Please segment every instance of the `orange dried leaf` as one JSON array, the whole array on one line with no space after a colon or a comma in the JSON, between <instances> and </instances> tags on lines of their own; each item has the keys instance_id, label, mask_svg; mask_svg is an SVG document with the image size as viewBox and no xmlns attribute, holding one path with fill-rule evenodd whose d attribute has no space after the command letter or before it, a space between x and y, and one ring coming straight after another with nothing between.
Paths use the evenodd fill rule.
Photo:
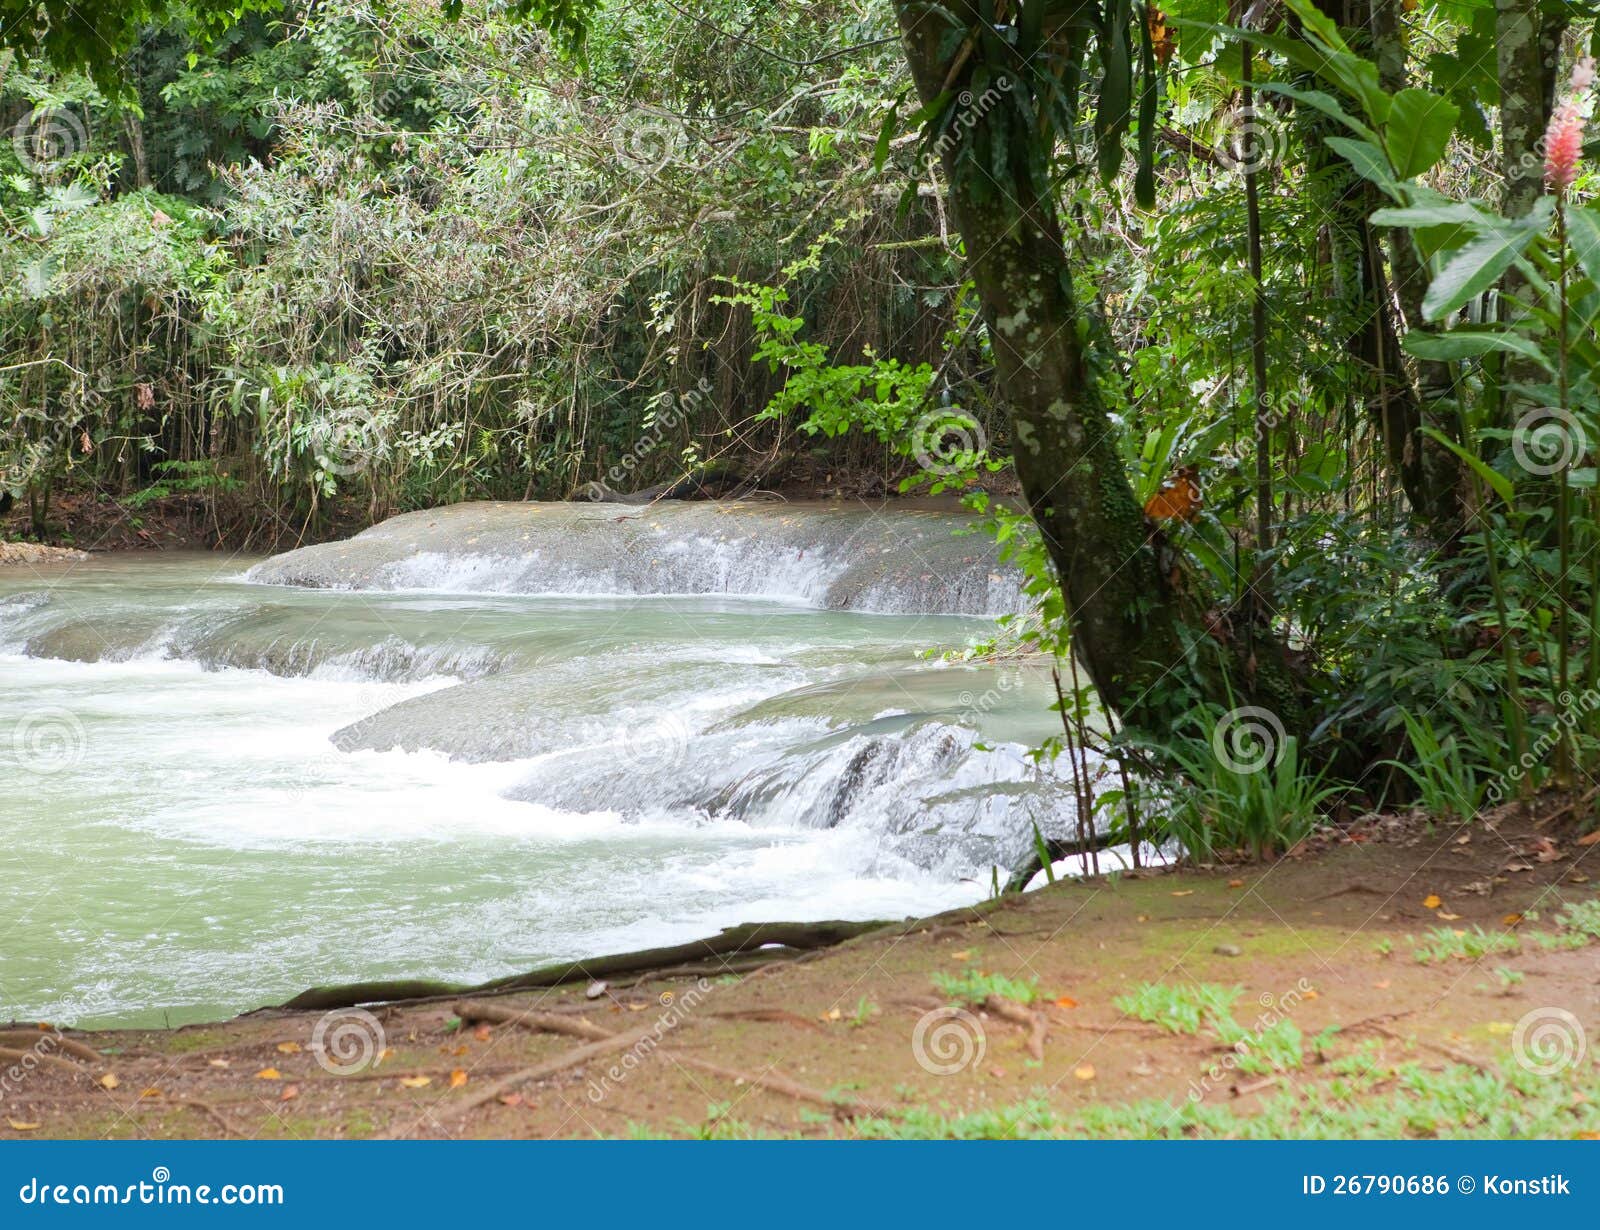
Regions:
<instances>
[{"instance_id":1,"label":"orange dried leaf","mask_svg":"<svg viewBox=\"0 0 1600 1230\"><path fill-rule=\"evenodd\" d=\"M301 1045L297 1042L293 1041L288 1041L277 1043L276 1049L279 1053L288 1054L292 1054L299 1053L302 1049Z\"/></svg>"},{"instance_id":2,"label":"orange dried leaf","mask_svg":"<svg viewBox=\"0 0 1600 1230\"><path fill-rule=\"evenodd\" d=\"M1058 1007L1070 1009L1078 1006L1077 1001L1069 996L1060 996L1054 1001Z\"/></svg>"},{"instance_id":3,"label":"orange dried leaf","mask_svg":"<svg viewBox=\"0 0 1600 1230\"><path fill-rule=\"evenodd\" d=\"M98 1080L99 1085L108 1090L113 1090L119 1087L120 1081L115 1073L108 1072Z\"/></svg>"},{"instance_id":4,"label":"orange dried leaf","mask_svg":"<svg viewBox=\"0 0 1600 1230\"><path fill-rule=\"evenodd\" d=\"M1094 1066L1090 1063L1085 1062L1074 1068L1073 1074L1076 1079L1080 1081L1089 1081L1094 1079L1096 1074Z\"/></svg>"},{"instance_id":5,"label":"orange dried leaf","mask_svg":"<svg viewBox=\"0 0 1600 1230\"><path fill-rule=\"evenodd\" d=\"M523 1100L522 1095L515 1093L507 1093L499 1096L498 1101L503 1105L514 1107L522 1104Z\"/></svg>"},{"instance_id":6,"label":"orange dried leaf","mask_svg":"<svg viewBox=\"0 0 1600 1230\"><path fill-rule=\"evenodd\" d=\"M469 1079L468 1073L463 1069L456 1069L451 1072L449 1080L449 1087L453 1089L458 1088L466 1084Z\"/></svg>"},{"instance_id":7,"label":"orange dried leaf","mask_svg":"<svg viewBox=\"0 0 1600 1230\"><path fill-rule=\"evenodd\" d=\"M26 1122L8 1118L7 1123L14 1130L20 1132L25 1132L37 1130L41 1125L39 1122Z\"/></svg>"},{"instance_id":8,"label":"orange dried leaf","mask_svg":"<svg viewBox=\"0 0 1600 1230\"><path fill-rule=\"evenodd\" d=\"M1422 904L1425 908L1432 909L1438 909L1442 904L1442 900L1437 894L1430 894L1423 900Z\"/></svg>"},{"instance_id":9,"label":"orange dried leaf","mask_svg":"<svg viewBox=\"0 0 1600 1230\"><path fill-rule=\"evenodd\" d=\"M269 1067L259 1071L255 1074L255 1078L259 1080L267 1080L274 1081L282 1079L281 1073L275 1068Z\"/></svg>"},{"instance_id":10,"label":"orange dried leaf","mask_svg":"<svg viewBox=\"0 0 1600 1230\"><path fill-rule=\"evenodd\" d=\"M1509 927L1515 927L1523 921L1523 915L1520 913L1509 913L1502 918L1502 925Z\"/></svg>"},{"instance_id":11,"label":"orange dried leaf","mask_svg":"<svg viewBox=\"0 0 1600 1230\"><path fill-rule=\"evenodd\" d=\"M147 1087L140 1092L139 1097L142 1099L150 1099L162 1097L161 1091L155 1087Z\"/></svg>"},{"instance_id":12,"label":"orange dried leaf","mask_svg":"<svg viewBox=\"0 0 1600 1230\"><path fill-rule=\"evenodd\" d=\"M418 1075L416 1076L401 1078L399 1082L403 1087L413 1089L425 1087L431 1083L431 1077L424 1075Z\"/></svg>"},{"instance_id":13,"label":"orange dried leaf","mask_svg":"<svg viewBox=\"0 0 1600 1230\"><path fill-rule=\"evenodd\" d=\"M299 1096L299 1086L291 1084L284 1087L280 1095L280 1101L287 1101L295 1099Z\"/></svg>"},{"instance_id":14,"label":"orange dried leaf","mask_svg":"<svg viewBox=\"0 0 1600 1230\"><path fill-rule=\"evenodd\" d=\"M480 1042L489 1041L492 1032L489 1024L479 1024L474 1030L474 1039Z\"/></svg>"}]
</instances>

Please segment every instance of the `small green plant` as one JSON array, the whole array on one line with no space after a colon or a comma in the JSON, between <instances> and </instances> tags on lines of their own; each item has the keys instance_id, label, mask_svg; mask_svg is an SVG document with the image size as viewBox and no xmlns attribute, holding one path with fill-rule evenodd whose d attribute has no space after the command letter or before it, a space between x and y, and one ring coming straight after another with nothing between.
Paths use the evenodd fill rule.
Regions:
<instances>
[{"instance_id":1,"label":"small green plant","mask_svg":"<svg viewBox=\"0 0 1600 1230\"><path fill-rule=\"evenodd\" d=\"M1302 766L1297 739L1288 736L1278 748L1265 749L1260 760L1218 755L1209 740L1170 745L1165 749L1182 771L1185 781L1176 793L1166 816L1157 821L1163 837L1177 841L1191 860L1207 861L1242 849L1257 859L1290 849L1311 834L1321 816L1320 806L1340 788L1324 784L1323 773L1311 774Z\"/></svg>"},{"instance_id":2,"label":"small green plant","mask_svg":"<svg viewBox=\"0 0 1600 1230\"><path fill-rule=\"evenodd\" d=\"M1380 956L1386 957L1392 954L1394 947L1394 943L1392 939L1388 937L1383 937L1374 946L1374 951Z\"/></svg>"},{"instance_id":3,"label":"small green plant","mask_svg":"<svg viewBox=\"0 0 1600 1230\"><path fill-rule=\"evenodd\" d=\"M166 498L177 496L202 496L213 499L220 495L241 491L244 485L236 478L219 470L210 458L191 460L172 460L156 463L150 468L154 479L149 486L133 492L125 500L126 505L136 509Z\"/></svg>"},{"instance_id":4,"label":"small green plant","mask_svg":"<svg viewBox=\"0 0 1600 1230\"><path fill-rule=\"evenodd\" d=\"M982 1004L989 996L994 995L1022 1004L1032 1004L1039 996L1036 977L1023 981L996 974L981 972L975 969L969 969L957 974L934 973L931 978L935 986L955 1004Z\"/></svg>"},{"instance_id":5,"label":"small green plant","mask_svg":"<svg viewBox=\"0 0 1600 1230\"><path fill-rule=\"evenodd\" d=\"M1404 773L1414 787L1418 805L1435 817L1464 821L1473 818L1482 802L1486 788L1483 778L1486 767L1468 761L1456 736L1450 733L1441 739L1426 715L1418 717L1403 709L1401 713L1415 759L1409 761L1392 759L1381 762Z\"/></svg>"},{"instance_id":6,"label":"small green plant","mask_svg":"<svg viewBox=\"0 0 1600 1230\"><path fill-rule=\"evenodd\" d=\"M1231 1007L1243 992L1239 987L1228 988L1202 983L1191 986L1174 986L1158 983L1144 983L1133 991L1114 1000L1114 1006L1124 1014L1176 1033L1195 1034L1207 1020L1220 1031L1232 1025Z\"/></svg>"},{"instance_id":7,"label":"small green plant","mask_svg":"<svg viewBox=\"0 0 1600 1230\"><path fill-rule=\"evenodd\" d=\"M1437 927L1425 934L1422 942L1413 951L1415 959L1422 964L1432 964L1449 960L1476 960L1488 955L1518 950L1519 942L1516 936L1508 932L1487 932L1479 925L1469 930L1456 930L1446 927Z\"/></svg>"},{"instance_id":8,"label":"small green plant","mask_svg":"<svg viewBox=\"0 0 1600 1230\"><path fill-rule=\"evenodd\" d=\"M1503 993L1507 993L1524 981L1525 975L1521 972L1500 965L1492 971L1499 989Z\"/></svg>"},{"instance_id":9,"label":"small green plant","mask_svg":"<svg viewBox=\"0 0 1600 1230\"><path fill-rule=\"evenodd\" d=\"M848 1023L852 1028L860 1028L866 1025L873 1016L877 1015L879 1010L876 1004L868 997L862 996L858 1001Z\"/></svg>"}]
</instances>

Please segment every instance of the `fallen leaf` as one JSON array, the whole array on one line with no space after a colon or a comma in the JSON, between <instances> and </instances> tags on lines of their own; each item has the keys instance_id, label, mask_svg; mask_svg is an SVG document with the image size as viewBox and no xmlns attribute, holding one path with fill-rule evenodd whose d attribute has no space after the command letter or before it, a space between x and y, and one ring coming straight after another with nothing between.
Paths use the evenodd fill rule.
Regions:
<instances>
[{"instance_id":1,"label":"fallen leaf","mask_svg":"<svg viewBox=\"0 0 1600 1230\"><path fill-rule=\"evenodd\" d=\"M1055 1001L1056 1006L1069 1009L1077 1007L1078 1005L1076 1000L1069 996L1060 996Z\"/></svg>"},{"instance_id":2,"label":"fallen leaf","mask_svg":"<svg viewBox=\"0 0 1600 1230\"><path fill-rule=\"evenodd\" d=\"M147 1087L140 1092L139 1097L142 1099L150 1099L162 1097L161 1091L155 1087Z\"/></svg>"},{"instance_id":3,"label":"fallen leaf","mask_svg":"<svg viewBox=\"0 0 1600 1230\"><path fill-rule=\"evenodd\" d=\"M1589 877L1585 874L1574 871L1567 878L1567 882L1580 884L1589 882Z\"/></svg>"},{"instance_id":4,"label":"fallen leaf","mask_svg":"<svg viewBox=\"0 0 1600 1230\"><path fill-rule=\"evenodd\" d=\"M1526 863L1509 863L1502 869L1506 872L1525 872L1534 870L1533 865Z\"/></svg>"},{"instance_id":5,"label":"fallen leaf","mask_svg":"<svg viewBox=\"0 0 1600 1230\"><path fill-rule=\"evenodd\" d=\"M119 1087L120 1081L115 1073L107 1073L99 1079L100 1086L108 1090L113 1090Z\"/></svg>"},{"instance_id":6,"label":"fallen leaf","mask_svg":"<svg viewBox=\"0 0 1600 1230\"><path fill-rule=\"evenodd\" d=\"M1600 842L1600 829L1595 829L1597 830L1575 839L1574 844L1580 846L1589 846Z\"/></svg>"},{"instance_id":7,"label":"fallen leaf","mask_svg":"<svg viewBox=\"0 0 1600 1230\"><path fill-rule=\"evenodd\" d=\"M1541 837L1534 844L1530 852L1535 854L1538 862L1547 863L1561 860L1564 856L1556 843L1549 838Z\"/></svg>"},{"instance_id":8,"label":"fallen leaf","mask_svg":"<svg viewBox=\"0 0 1600 1230\"><path fill-rule=\"evenodd\" d=\"M401 1078L399 1082L402 1087L414 1089L425 1087L431 1083L431 1077L424 1075L418 1075L416 1076Z\"/></svg>"},{"instance_id":9,"label":"fallen leaf","mask_svg":"<svg viewBox=\"0 0 1600 1230\"><path fill-rule=\"evenodd\" d=\"M454 1048L450 1053L455 1057L459 1057L464 1056L469 1053L469 1047L462 1045Z\"/></svg>"},{"instance_id":10,"label":"fallen leaf","mask_svg":"<svg viewBox=\"0 0 1600 1230\"><path fill-rule=\"evenodd\" d=\"M1176 890L1171 893L1172 897L1185 897L1189 895L1193 895L1194 890Z\"/></svg>"},{"instance_id":11,"label":"fallen leaf","mask_svg":"<svg viewBox=\"0 0 1600 1230\"><path fill-rule=\"evenodd\" d=\"M1423 900L1422 904L1425 908L1432 909L1438 909L1442 904L1442 900L1437 894L1430 894Z\"/></svg>"},{"instance_id":12,"label":"fallen leaf","mask_svg":"<svg viewBox=\"0 0 1600 1230\"><path fill-rule=\"evenodd\" d=\"M1374 989L1384 990L1389 989L1392 984L1392 979L1383 979L1373 983Z\"/></svg>"},{"instance_id":13,"label":"fallen leaf","mask_svg":"<svg viewBox=\"0 0 1600 1230\"><path fill-rule=\"evenodd\" d=\"M486 1024L479 1024L474 1030L474 1039L480 1042L488 1041L491 1036L491 1026Z\"/></svg>"},{"instance_id":14,"label":"fallen leaf","mask_svg":"<svg viewBox=\"0 0 1600 1230\"><path fill-rule=\"evenodd\" d=\"M1487 1024L1486 1028L1488 1033L1492 1035L1501 1036L1508 1035L1514 1032L1514 1026L1511 1022L1497 1021L1492 1021Z\"/></svg>"},{"instance_id":15,"label":"fallen leaf","mask_svg":"<svg viewBox=\"0 0 1600 1230\"><path fill-rule=\"evenodd\" d=\"M523 1100L522 1095L515 1093L507 1093L499 1096L498 1101L503 1105L514 1107L522 1104Z\"/></svg>"},{"instance_id":16,"label":"fallen leaf","mask_svg":"<svg viewBox=\"0 0 1600 1230\"><path fill-rule=\"evenodd\" d=\"M1075 1067L1073 1073L1074 1077L1080 1081L1089 1081L1094 1079L1096 1074L1094 1066L1090 1063L1085 1062Z\"/></svg>"},{"instance_id":17,"label":"fallen leaf","mask_svg":"<svg viewBox=\"0 0 1600 1230\"><path fill-rule=\"evenodd\" d=\"M24 1132L37 1130L41 1125L39 1122L25 1122L7 1118L7 1123L14 1131Z\"/></svg>"},{"instance_id":18,"label":"fallen leaf","mask_svg":"<svg viewBox=\"0 0 1600 1230\"><path fill-rule=\"evenodd\" d=\"M298 1085L291 1084L284 1087L280 1095L280 1101L287 1101L295 1099L299 1096L299 1090Z\"/></svg>"},{"instance_id":19,"label":"fallen leaf","mask_svg":"<svg viewBox=\"0 0 1600 1230\"><path fill-rule=\"evenodd\" d=\"M463 1069L456 1069L451 1072L449 1080L449 1087L453 1089L458 1088L466 1084L469 1079L468 1073Z\"/></svg>"},{"instance_id":20,"label":"fallen leaf","mask_svg":"<svg viewBox=\"0 0 1600 1230\"><path fill-rule=\"evenodd\" d=\"M282 1079L281 1073L275 1068L269 1067L258 1071L255 1075L255 1079L274 1081Z\"/></svg>"},{"instance_id":21,"label":"fallen leaf","mask_svg":"<svg viewBox=\"0 0 1600 1230\"><path fill-rule=\"evenodd\" d=\"M1228 887L1231 889L1239 889L1245 887L1245 881L1242 879L1235 879L1228 882Z\"/></svg>"},{"instance_id":22,"label":"fallen leaf","mask_svg":"<svg viewBox=\"0 0 1600 1230\"><path fill-rule=\"evenodd\" d=\"M1149 921L1149 916L1142 914L1136 917L1136 921L1140 923L1144 923Z\"/></svg>"},{"instance_id":23,"label":"fallen leaf","mask_svg":"<svg viewBox=\"0 0 1600 1230\"><path fill-rule=\"evenodd\" d=\"M1523 915L1520 913L1509 913L1504 916L1501 921L1503 926L1510 927L1515 927L1523 921Z\"/></svg>"},{"instance_id":24,"label":"fallen leaf","mask_svg":"<svg viewBox=\"0 0 1600 1230\"><path fill-rule=\"evenodd\" d=\"M839 1021L842 1017L842 1012L840 1008L834 1007L824 1014L822 1019L829 1021Z\"/></svg>"},{"instance_id":25,"label":"fallen leaf","mask_svg":"<svg viewBox=\"0 0 1600 1230\"><path fill-rule=\"evenodd\" d=\"M231 1065L229 1060L222 1058L214 1058L207 1061L209 1067L221 1069L228 1069Z\"/></svg>"},{"instance_id":26,"label":"fallen leaf","mask_svg":"<svg viewBox=\"0 0 1600 1230\"><path fill-rule=\"evenodd\" d=\"M951 960L964 961L970 959L971 955L970 950L960 950L950 954Z\"/></svg>"},{"instance_id":27,"label":"fallen leaf","mask_svg":"<svg viewBox=\"0 0 1600 1230\"><path fill-rule=\"evenodd\" d=\"M1448 911L1440 910L1437 915L1438 918L1448 921L1454 921L1459 920L1462 916Z\"/></svg>"},{"instance_id":28,"label":"fallen leaf","mask_svg":"<svg viewBox=\"0 0 1600 1230\"><path fill-rule=\"evenodd\" d=\"M995 1066L989 1069L989 1073L992 1077L999 1078L1003 1078L1006 1074L1005 1069L999 1066Z\"/></svg>"},{"instance_id":29,"label":"fallen leaf","mask_svg":"<svg viewBox=\"0 0 1600 1230\"><path fill-rule=\"evenodd\" d=\"M301 1052L302 1048L298 1042L292 1041L285 1041L277 1044L276 1049L279 1053L286 1054L295 1054Z\"/></svg>"}]
</instances>

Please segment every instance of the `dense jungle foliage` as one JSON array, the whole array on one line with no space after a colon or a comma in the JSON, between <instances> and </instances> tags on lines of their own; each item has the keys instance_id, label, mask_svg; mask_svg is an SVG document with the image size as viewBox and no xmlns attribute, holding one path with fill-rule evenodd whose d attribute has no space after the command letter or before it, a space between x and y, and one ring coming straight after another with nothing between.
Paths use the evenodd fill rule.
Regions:
<instances>
[{"instance_id":1,"label":"dense jungle foliage","mask_svg":"<svg viewBox=\"0 0 1600 1230\"><path fill-rule=\"evenodd\" d=\"M1340 783L1463 816L1548 783L1585 790L1600 746L1600 496L1592 447L1600 428L1600 221L1582 141L1593 98L1593 6L1566 0L1171 0L1171 4L849 0L480 5L332 0L200 22L207 6L152 4L120 60L14 2L0 106L16 139L0 149L0 398L6 486L48 534L51 492L89 489L130 506L185 496L233 543L330 532L332 509L356 518L470 498L563 498L591 480L625 491L726 466L760 486L965 495L1031 570L1040 611L1007 635L1061 652L1066 717L1098 696L1128 757L1179 767L1189 790L1173 821L1190 851L1294 845ZM1065 742L1102 737L1069 720Z\"/></svg>"}]
</instances>

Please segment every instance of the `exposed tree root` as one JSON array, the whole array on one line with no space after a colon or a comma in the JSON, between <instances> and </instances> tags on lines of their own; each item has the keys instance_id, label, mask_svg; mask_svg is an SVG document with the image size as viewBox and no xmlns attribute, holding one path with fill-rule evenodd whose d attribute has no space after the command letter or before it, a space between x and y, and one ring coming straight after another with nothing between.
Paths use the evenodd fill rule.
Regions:
<instances>
[{"instance_id":1,"label":"exposed tree root","mask_svg":"<svg viewBox=\"0 0 1600 1230\"><path fill-rule=\"evenodd\" d=\"M521 1011L495 1004L463 1000L453 1004L453 1010L462 1020L494 1024L515 1025L537 1031L555 1033L595 1041L613 1038L614 1033L579 1017L530 1009Z\"/></svg>"},{"instance_id":2,"label":"exposed tree root","mask_svg":"<svg viewBox=\"0 0 1600 1230\"><path fill-rule=\"evenodd\" d=\"M1030 1054L1036 1061L1044 1058L1044 1042L1050 1025L1042 1011L1030 1009L1003 996L991 994L984 1001L984 1008L992 1014L1030 1030L1027 1045Z\"/></svg>"},{"instance_id":3,"label":"exposed tree root","mask_svg":"<svg viewBox=\"0 0 1600 1230\"><path fill-rule=\"evenodd\" d=\"M703 968L709 973L722 973L738 966L708 959L760 954L762 963L827 948L890 925L883 922L824 921L811 923L776 922L741 925L724 929L719 935L678 945L554 965L473 986L414 980L365 982L309 989L280 1006L287 1010L325 1011L370 1003L503 993L627 975L653 973L680 967Z\"/></svg>"},{"instance_id":4,"label":"exposed tree root","mask_svg":"<svg viewBox=\"0 0 1600 1230\"><path fill-rule=\"evenodd\" d=\"M36 1052L48 1041L49 1047L90 1063L103 1063L103 1057L93 1049L54 1030L0 1029L0 1046L23 1049Z\"/></svg>"},{"instance_id":5,"label":"exposed tree root","mask_svg":"<svg viewBox=\"0 0 1600 1230\"><path fill-rule=\"evenodd\" d=\"M30 1060L45 1064L76 1074L82 1074L83 1068L72 1060L34 1048L26 1050L0 1046L0 1064L25 1062Z\"/></svg>"}]
</instances>

